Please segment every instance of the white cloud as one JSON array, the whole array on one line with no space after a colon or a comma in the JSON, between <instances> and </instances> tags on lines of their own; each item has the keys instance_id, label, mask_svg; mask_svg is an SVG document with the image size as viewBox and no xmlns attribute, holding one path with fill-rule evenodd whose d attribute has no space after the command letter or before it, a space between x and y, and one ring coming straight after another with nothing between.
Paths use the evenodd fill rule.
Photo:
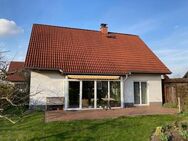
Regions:
<instances>
[{"instance_id":1,"label":"white cloud","mask_svg":"<svg viewBox=\"0 0 188 141\"><path fill-rule=\"evenodd\" d=\"M180 27L179 25L175 25L172 30L168 35L156 38L159 39L154 41L151 40L146 43L150 42L149 43L149 47L151 47L154 52L164 63L172 72L172 75L169 77L182 77L188 70L188 27ZM153 19L149 19L144 21L128 27L127 28L126 30L131 33L142 35L147 33L158 28L160 28L161 23L158 21Z\"/></svg>"},{"instance_id":2,"label":"white cloud","mask_svg":"<svg viewBox=\"0 0 188 141\"><path fill-rule=\"evenodd\" d=\"M0 37L5 36L16 35L23 32L24 31L21 27L17 26L17 25L14 21L5 19L0 19Z\"/></svg>"},{"instance_id":3,"label":"white cloud","mask_svg":"<svg viewBox=\"0 0 188 141\"><path fill-rule=\"evenodd\" d=\"M169 33L168 36L162 37L155 41L150 41L150 42L149 46L152 47L157 56L167 65L172 72L171 78L172 77L182 77L188 70L188 31L188 27L182 27L178 26L178 28L176 28Z\"/></svg>"},{"instance_id":4,"label":"white cloud","mask_svg":"<svg viewBox=\"0 0 188 141\"><path fill-rule=\"evenodd\" d=\"M188 47L188 27L181 27L181 29L179 28L175 30L172 30L172 32L168 34L168 36L158 39L160 40L152 41L151 43L152 47L157 48L164 48L179 49L184 48L184 49Z\"/></svg>"},{"instance_id":5,"label":"white cloud","mask_svg":"<svg viewBox=\"0 0 188 141\"><path fill-rule=\"evenodd\" d=\"M171 78L172 77L182 77L185 73L186 72L188 71L188 50L182 49L156 49L158 50L154 50L155 54L167 65L172 72Z\"/></svg>"}]
</instances>

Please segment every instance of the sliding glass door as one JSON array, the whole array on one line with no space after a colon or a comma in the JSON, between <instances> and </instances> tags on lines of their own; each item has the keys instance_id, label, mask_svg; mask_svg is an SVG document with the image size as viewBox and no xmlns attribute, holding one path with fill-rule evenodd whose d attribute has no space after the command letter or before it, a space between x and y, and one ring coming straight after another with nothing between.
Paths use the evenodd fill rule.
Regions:
<instances>
[{"instance_id":1,"label":"sliding glass door","mask_svg":"<svg viewBox=\"0 0 188 141\"><path fill-rule=\"evenodd\" d=\"M82 96L82 108L94 108L94 81L83 81Z\"/></svg>"},{"instance_id":2,"label":"sliding glass door","mask_svg":"<svg viewBox=\"0 0 188 141\"><path fill-rule=\"evenodd\" d=\"M121 102L120 89L120 81L110 81L110 96L111 100L110 105L112 107L120 107L121 106Z\"/></svg>"},{"instance_id":3,"label":"sliding glass door","mask_svg":"<svg viewBox=\"0 0 188 141\"><path fill-rule=\"evenodd\" d=\"M69 95L68 104L68 108L79 108L79 104L80 94L79 96L80 90L80 82L78 81L69 81Z\"/></svg>"},{"instance_id":4,"label":"sliding glass door","mask_svg":"<svg viewBox=\"0 0 188 141\"><path fill-rule=\"evenodd\" d=\"M68 106L66 106L70 109L79 109L77 108L83 109L98 108L102 108L106 106L115 107L119 107L121 106L121 102L120 81L111 81L105 80L101 81L97 80L93 81L85 80L78 80L76 81L69 81L69 85Z\"/></svg>"},{"instance_id":5,"label":"sliding glass door","mask_svg":"<svg viewBox=\"0 0 188 141\"><path fill-rule=\"evenodd\" d=\"M134 82L134 104L140 104L140 83L138 82Z\"/></svg>"},{"instance_id":6,"label":"sliding glass door","mask_svg":"<svg viewBox=\"0 0 188 141\"><path fill-rule=\"evenodd\" d=\"M134 104L137 105L141 105L148 104L148 100L146 99L148 99L147 94L147 82L134 82Z\"/></svg>"},{"instance_id":7,"label":"sliding glass door","mask_svg":"<svg viewBox=\"0 0 188 141\"><path fill-rule=\"evenodd\" d=\"M97 107L100 108L103 106L106 106L109 99L110 108L111 107L120 107L121 105L120 87L120 81L97 81Z\"/></svg>"},{"instance_id":8,"label":"sliding glass door","mask_svg":"<svg viewBox=\"0 0 188 141\"><path fill-rule=\"evenodd\" d=\"M147 100L147 83L145 82L141 82L141 100L142 104L147 104L148 103Z\"/></svg>"},{"instance_id":9,"label":"sliding glass door","mask_svg":"<svg viewBox=\"0 0 188 141\"><path fill-rule=\"evenodd\" d=\"M101 108L105 106L106 104L105 98L106 100L108 97L108 81L97 81L97 108Z\"/></svg>"}]
</instances>

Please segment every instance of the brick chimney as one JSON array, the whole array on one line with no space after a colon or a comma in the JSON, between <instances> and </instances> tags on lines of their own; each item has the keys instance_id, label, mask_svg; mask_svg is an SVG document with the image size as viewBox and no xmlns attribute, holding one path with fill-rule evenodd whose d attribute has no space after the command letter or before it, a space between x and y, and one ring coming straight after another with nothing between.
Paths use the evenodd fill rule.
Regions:
<instances>
[{"instance_id":1,"label":"brick chimney","mask_svg":"<svg viewBox=\"0 0 188 141\"><path fill-rule=\"evenodd\" d=\"M100 29L101 33L106 34L108 34L108 29L107 24L103 23L101 23L101 25Z\"/></svg>"}]
</instances>

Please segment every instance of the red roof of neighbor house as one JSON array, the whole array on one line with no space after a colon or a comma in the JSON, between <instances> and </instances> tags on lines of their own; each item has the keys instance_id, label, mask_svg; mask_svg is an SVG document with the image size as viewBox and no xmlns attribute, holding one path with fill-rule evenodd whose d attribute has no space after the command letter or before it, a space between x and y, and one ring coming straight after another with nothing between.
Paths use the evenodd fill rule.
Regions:
<instances>
[{"instance_id":1,"label":"red roof of neighbor house","mask_svg":"<svg viewBox=\"0 0 188 141\"><path fill-rule=\"evenodd\" d=\"M24 62L11 61L9 67L8 71L7 80L13 82L18 82L25 81L24 76L23 78L23 74L22 76L21 73L24 68Z\"/></svg>"},{"instance_id":2,"label":"red roof of neighbor house","mask_svg":"<svg viewBox=\"0 0 188 141\"><path fill-rule=\"evenodd\" d=\"M80 29L54 26L34 24L32 30L29 46L25 62L25 67L32 69L57 70L61 69L65 74L104 74L119 75L123 75L129 72L142 73L157 73L161 74L170 73L168 69L138 36L134 35L118 33L110 32L109 31L108 35L104 34L99 31Z\"/></svg>"},{"instance_id":3,"label":"red roof of neighbor house","mask_svg":"<svg viewBox=\"0 0 188 141\"><path fill-rule=\"evenodd\" d=\"M188 78L188 70L183 77L184 78Z\"/></svg>"},{"instance_id":4,"label":"red roof of neighbor house","mask_svg":"<svg viewBox=\"0 0 188 141\"><path fill-rule=\"evenodd\" d=\"M169 79L164 79L163 82L166 83L188 83L188 78L167 78Z\"/></svg>"}]
</instances>

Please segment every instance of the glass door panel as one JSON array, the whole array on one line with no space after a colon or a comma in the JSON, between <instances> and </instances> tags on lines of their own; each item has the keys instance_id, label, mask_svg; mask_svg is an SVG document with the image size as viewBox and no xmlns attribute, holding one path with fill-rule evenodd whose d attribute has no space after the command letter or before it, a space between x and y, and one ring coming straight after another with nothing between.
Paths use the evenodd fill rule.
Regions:
<instances>
[{"instance_id":1,"label":"glass door panel","mask_svg":"<svg viewBox=\"0 0 188 141\"><path fill-rule=\"evenodd\" d=\"M147 86L146 82L141 82L141 94L142 100L142 104L147 104Z\"/></svg>"},{"instance_id":2,"label":"glass door panel","mask_svg":"<svg viewBox=\"0 0 188 141\"><path fill-rule=\"evenodd\" d=\"M83 85L82 100L82 108L94 108L94 81L83 81Z\"/></svg>"},{"instance_id":3,"label":"glass door panel","mask_svg":"<svg viewBox=\"0 0 188 141\"><path fill-rule=\"evenodd\" d=\"M134 104L140 104L140 91L139 82L134 82Z\"/></svg>"},{"instance_id":4,"label":"glass door panel","mask_svg":"<svg viewBox=\"0 0 188 141\"><path fill-rule=\"evenodd\" d=\"M112 107L120 107L121 105L120 89L120 82L118 81L111 81L110 84L110 96L111 100L110 105Z\"/></svg>"},{"instance_id":5,"label":"glass door panel","mask_svg":"<svg viewBox=\"0 0 188 141\"><path fill-rule=\"evenodd\" d=\"M97 81L97 107L100 108L101 108L106 105L105 101L103 100L106 98L108 98L108 81Z\"/></svg>"},{"instance_id":6,"label":"glass door panel","mask_svg":"<svg viewBox=\"0 0 188 141\"><path fill-rule=\"evenodd\" d=\"M73 81L69 81L69 97L68 108L79 108L79 104L80 94L79 96L80 90L79 91L80 88L80 82Z\"/></svg>"},{"instance_id":7,"label":"glass door panel","mask_svg":"<svg viewBox=\"0 0 188 141\"><path fill-rule=\"evenodd\" d=\"M134 82L134 104L147 104L148 103L147 98L147 82Z\"/></svg>"}]
</instances>

